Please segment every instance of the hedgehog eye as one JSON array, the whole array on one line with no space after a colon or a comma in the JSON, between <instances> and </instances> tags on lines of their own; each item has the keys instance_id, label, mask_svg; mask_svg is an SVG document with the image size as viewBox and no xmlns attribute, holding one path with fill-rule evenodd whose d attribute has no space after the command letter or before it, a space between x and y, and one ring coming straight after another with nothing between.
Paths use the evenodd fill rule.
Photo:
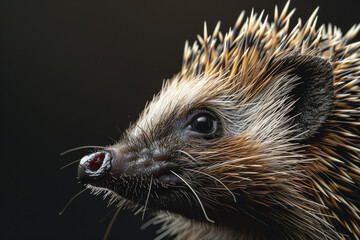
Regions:
<instances>
[{"instance_id":1,"label":"hedgehog eye","mask_svg":"<svg viewBox=\"0 0 360 240\"><path fill-rule=\"evenodd\" d=\"M206 114L202 114L195 117L192 122L191 125L192 130L203 134L210 134L215 132L216 128L216 123L214 118Z\"/></svg>"}]
</instances>

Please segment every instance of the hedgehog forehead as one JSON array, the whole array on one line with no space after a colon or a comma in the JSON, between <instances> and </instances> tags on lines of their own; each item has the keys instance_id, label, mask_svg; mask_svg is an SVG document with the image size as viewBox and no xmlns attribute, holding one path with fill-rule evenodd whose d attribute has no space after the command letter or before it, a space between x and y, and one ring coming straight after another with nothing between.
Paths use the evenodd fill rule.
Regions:
<instances>
[{"instance_id":1,"label":"hedgehog forehead","mask_svg":"<svg viewBox=\"0 0 360 240\"><path fill-rule=\"evenodd\" d=\"M176 76L172 79L168 80L163 86L161 90L145 108L138 119L134 128L131 133L132 136L138 136L142 134L142 132L150 132L155 129L159 129L160 125L164 126L170 123L175 119L186 116L191 110L202 108L215 109L217 100L227 92L224 88L228 87L221 83L223 79L202 75L200 76L195 76L186 79Z\"/></svg>"}]
</instances>

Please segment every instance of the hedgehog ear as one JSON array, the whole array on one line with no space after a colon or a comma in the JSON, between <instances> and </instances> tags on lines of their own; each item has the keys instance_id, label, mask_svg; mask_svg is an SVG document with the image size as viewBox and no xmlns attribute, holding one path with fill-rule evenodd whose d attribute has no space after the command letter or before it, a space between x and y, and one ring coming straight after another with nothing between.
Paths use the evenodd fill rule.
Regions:
<instances>
[{"instance_id":1,"label":"hedgehog ear","mask_svg":"<svg viewBox=\"0 0 360 240\"><path fill-rule=\"evenodd\" d=\"M285 57L283 60L284 66L289 67L290 73L298 77L298 79L291 94L296 101L293 110L289 113L293 118L293 124L295 124L296 134L300 134L301 142L308 142L312 140L316 134L320 132L321 128L332 112L335 96L333 83L334 77L331 64L325 59L318 57L303 55Z\"/></svg>"}]
</instances>

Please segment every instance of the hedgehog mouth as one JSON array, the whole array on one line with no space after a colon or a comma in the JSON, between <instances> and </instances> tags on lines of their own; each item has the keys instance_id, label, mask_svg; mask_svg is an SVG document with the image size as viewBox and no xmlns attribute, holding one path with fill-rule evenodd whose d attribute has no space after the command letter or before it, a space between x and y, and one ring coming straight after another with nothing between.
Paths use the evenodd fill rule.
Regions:
<instances>
[{"instance_id":1,"label":"hedgehog mouth","mask_svg":"<svg viewBox=\"0 0 360 240\"><path fill-rule=\"evenodd\" d=\"M144 205L148 194L151 196L147 205L153 209L165 209L166 205L159 203L158 199L161 198L163 203L173 201L174 194L178 194L179 188L181 181L174 173L180 173L182 171L175 155L169 154L163 154L159 155L149 154L145 154L141 155L137 153L117 153L111 150L105 150L85 156L79 166L79 181L98 192L99 188L102 191L110 191L114 197L116 195L121 199L126 199L136 204Z\"/></svg>"},{"instance_id":2,"label":"hedgehog mouth","mask_svg":"<svg viewBox=\"0 0 360 240\"><path fill-rule=\"evenodd\" d=\"M174 171L176 167L176 164L168 164L168 165L162 168L157 170L150 174L153 176L154 180L155 179L162 183L174 183L179 182L179 180L175 175L170 172L173 171Z\"/></svg>"}]
</instances>

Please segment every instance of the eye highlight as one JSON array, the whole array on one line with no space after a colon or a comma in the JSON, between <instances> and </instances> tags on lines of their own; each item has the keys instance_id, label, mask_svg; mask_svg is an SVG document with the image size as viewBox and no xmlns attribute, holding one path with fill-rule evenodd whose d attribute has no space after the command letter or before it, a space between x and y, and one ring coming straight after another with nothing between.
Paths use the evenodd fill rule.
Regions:
<instances>
[{"instance_id":1,"label":"eye highlight","mask_svg":"<svg viewBox=\"0 0 360 240\"><path fill-rule=\"evenodd\" d=\"M201 113L199 114L193 118L191 125L192 130L199 133L204 134L211 134L215 132L216 130L216 120L209 114L203 113Z\"/></svg>"}]
</instances>

